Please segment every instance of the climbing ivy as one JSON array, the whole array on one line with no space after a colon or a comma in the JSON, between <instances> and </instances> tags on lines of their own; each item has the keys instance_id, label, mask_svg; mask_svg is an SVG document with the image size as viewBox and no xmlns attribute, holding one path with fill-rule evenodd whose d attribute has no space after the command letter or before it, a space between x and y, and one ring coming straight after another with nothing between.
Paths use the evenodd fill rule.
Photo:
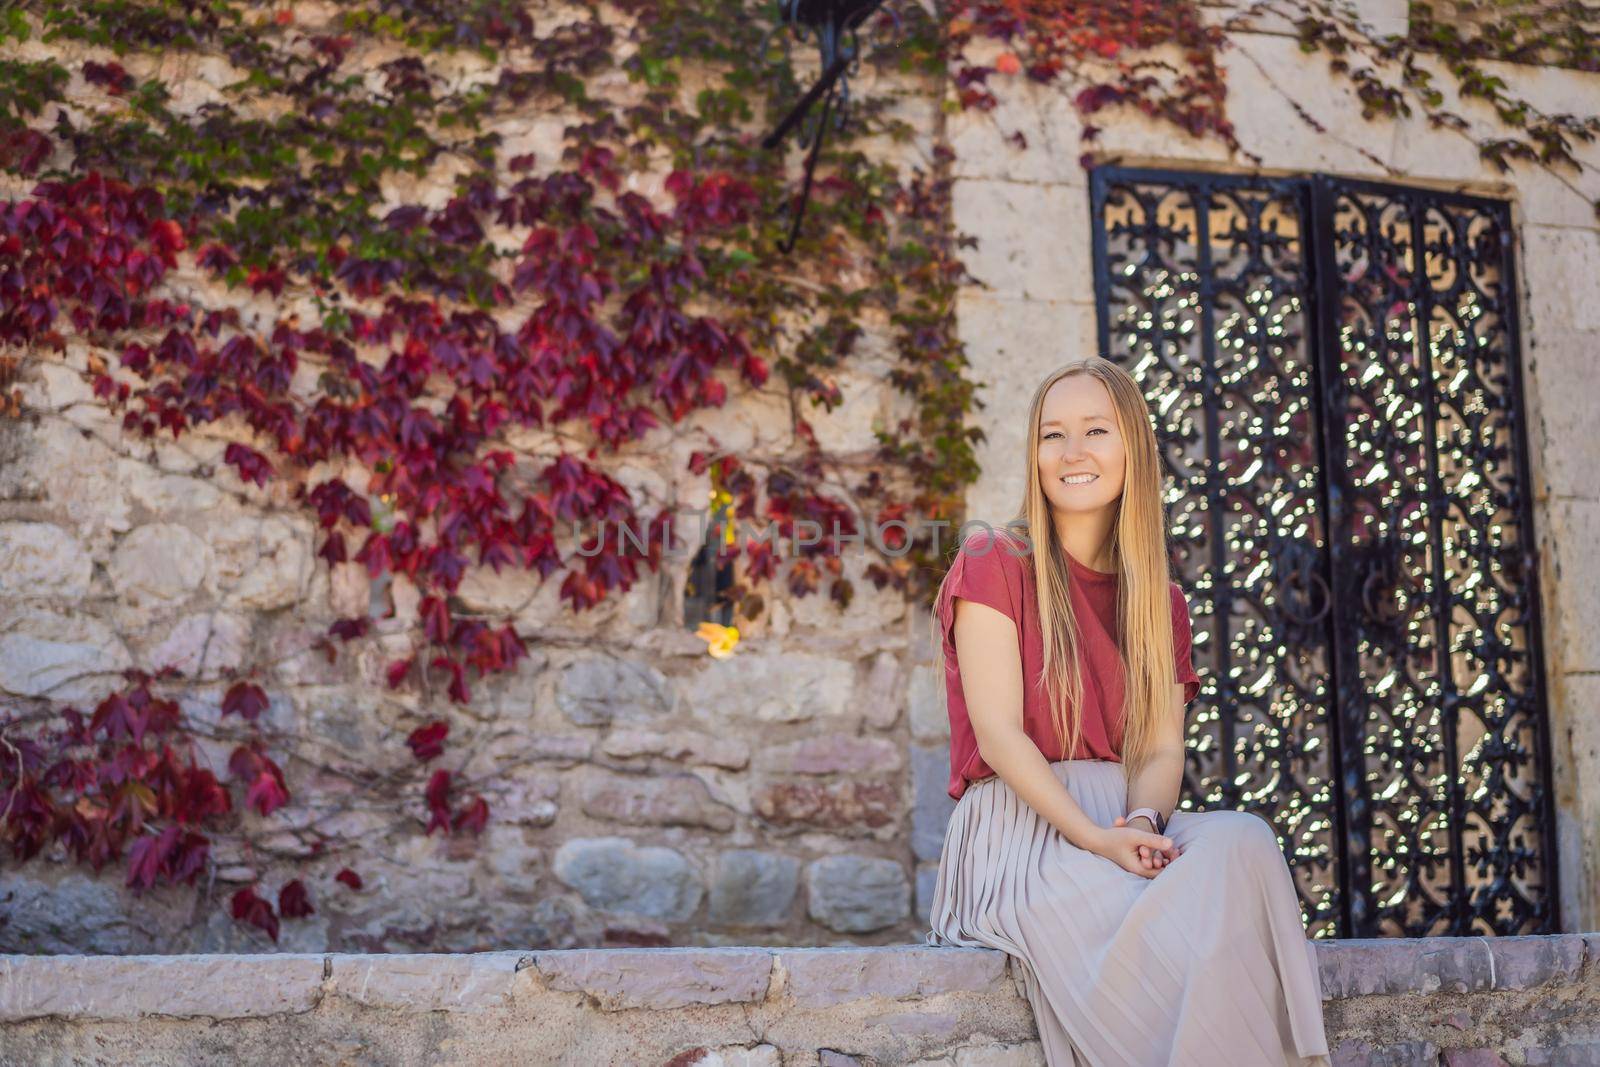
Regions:
<instances>
[{"instance_id":1,"label":"climbing ivy","mask_svg":"<svg viewBox=\"0 0 1600 1067\"><path fill-rule=\"evenodd\" d=\"M1483 159L1504 173L1517 161L1544 167L1579 194L1569 177L1584 168L1572 152L1574 142L1591 143L1600 132L1600 114L1550 114L1512 92L1505 80L1483 68L1486 61L1534 62L1593 72L1600 69L1600 18L1591 4L1534 0L1466 0L1446 5L1410 3L1406 32L1387 36L1373 30L1348 3L1332 0L1289 3L1256 0L1213 14L1197 3L1153 3L1146 0L961 0L952 4L947 49L961 107L992 108L998 100L990 82L1022 74L1039 83L1075 82L1074 107L1086 120L1080 136L1088 146L1116 107L1127 107L1198 136L1215 136L1255 164L1264 162L1239 144L1226 114L1226 93L1218 56L1231 34L1261 28L1270 20L1295 27L1303 52L1326 55L1329 72L1352 83L1365 119L1404 118L1420 113L1432 127L1452 129L1472 139ZM1451 107L1430 66L1442 67L1463 105L1478 100L1492 108L1500 132L1478 137L1465 114ZM992 62L969 61L968 46L978 40L1007 46ZM1299 102L1291 100L1298 115L1317 133L1323 128ZM1600 198L1590 199L1592 210L1600 218ZM1368 152L1370 160L1387 169L1389 163ZM1162 55L1151 52L1159 45L1171 46ZM1012 139L1027 147L1019 132Z\"/></svg>"},{"instance_id":2,"label":"climbing ivy","mask_svg":"<svg viewBox=\"0 0 1600 1067\"><path fill-rule=\"evenodd\" d=\"M789 400L792 442L778 455L737 455L711 436L687 464L695 475L711 472L720 507L793 536L808 522L825 531L781 569L770 543L734 540L718 547L725 560L742 560L732 602L747 619L780 577L792 597L820 591L847 606L854 593L840 549L864 525L957 519L982 433L965 425L977 399L955 334L954 295L966 279L950 217L950 154L940 130L916 131L895 116L895 92L953 90L948 108L994 108L1010 77L1071 84L1090 144L1121 107L1245 153L1229 121L1219 53L1243 19L1288 15L1306 46L1352 79L1369 116L1424 113L1460 129L1420 64L1440 57L1460 92L1490 103L1512 134L1481 146L1486 160L1573 169L1572 140L1590 140L1595 118L1540 114L1479 65L1489 58L1559 62L1594 70L1594 39L1571 32L1583 5L1505 15L1503 4L1464 29L1415 4L1403 38L1376 38L1340 5L1265 3L1220 22L1195 3L1144 0L960 0L889 5L866 29L850 108L829 135L798 246L777 251L796 207L798 173L759 141L805 92L773 7L738 0L623 0L564 6L562 15L513 0L371 0L302 26L293 8L223 0L23 0L0 13L0 41L98 49L96 60L0 60L0 169L28 193L0 204L0 409L27 418L15 380L30 361L59 360L72 341L88 343L86 374L96 395L141 439L176 439L226 419L236 429L223 457L246 493L276 483L317 519L319 559L405 579L418 590L416 618L337 619L317 648L332 659L379 624L412 628L411 652L391 660L390 686L469 703L482 677L510 670L528 653L510 622L466 611L458 593L472 567L559 575L562 598L583 613L656 569L678 529L675 509L648 509L611 474L620 451L700 410L724 406L732 390L778 390ZM255 720L265 701L259 665L220 679L131 674L90 716L46 705L0 725L0 829L19 860L57 846L96 867L128 857L128 884L189 883L209 860L209 835L236 832L242 806L265 818L292 796ZM876 448L836 456L821 448L809 417L844 400L840 379L856 360L868 327L888 331L894 362L887 373L911 414L876 433ZM244 802L201 768L174 694L212 684L247 728L228 763ZM491 811L477 782L442 767L427 773L425 833L482 831ZM940 568L932 538L913 525L865 575L908 596L926 598ZM277 937L279 918L310 914L310 893L299 879L280 888L276 907L247 886L229 901L232 915ZM448 722L427 722L406 737L419 773L446 753ZM932 133L931 157L901 170L873 146ZM559 120L546 148L507 150L507 140ZM168 85L160 71L206 60L206 74ZM178 280L195 270L212 282L214 307ZM243 297L267 294L268 322L241 316ZM562 530L605 524L564 553ZM413 202L410 191L449 182L443 197ZM1001 45L997 59L968 58L979 41Z\"/></svg>"},{"instance_id":3,"label":"climbing ivy","mask_svg":"<svg viewBox=\"0 0 1600 1067\"><path fill-rule=\"evenodd\" d=\"M739 3L624 3L621 23L593 8L566 22L507 5L378 4L340 15L338 26L298 27L292 14L217 0L207 4L30 2L5 25L13 39L104 45L117 59L76 63L98 106L60 107L69 73L57 64L11 64L5 136L7 170L36 184L0 209L0 342L26 360L53 359L74 337L90 343L89 382L135 437L173 439L225 418L242 429L223 456L247 487L283 482L317 519L320 559L408 579L418 590L415 651L390 663L387 682L471 701L476 678L512 669L527 650L513 626L467 612L455 595L468 567L536 569L580 613L659 567L676 518L666 507L647 515L608 471L605 457L742 389L781 383L791 400L794 446L786 456L733 458L711 440L689 465L724 461L739 517L772 519L788 535L804 520L847 534L882 516L948 515L976 468L950 314L957 270L936 174L901 176L853 143L912 133L864 98L826 152L805 235L791 258L775 252L794 190L782 156L759 149L758 138L803 92L766 20L742 18ZM129 851L141 885L190 879L213 827L228 825L230 809L198 795L169 760L89 750L83 732L57 731L0 772L0 792L20 803L4 826L23 859L54 841L98 840L101 862ZM837 381L868 316L876 316L895 337L895 381L917 412L864 457L825 454L806 416L843 400ZM197 106L151 75L154 53L225 57L227 77ZM789 594L852 599L831 535L785 568ZM480 831L490 814L481 792L453 801L450 770L427 779L428 832ZM175 272L191 269L274 302L276 321L245 321L234 301L175 296ZM723 546L746 560L733 599L747 616L763 610L757 586L781 577L767 544ZM505 134L538 113L565 116L558 157L500 151ZM443 202L378 205L443 166L455 185ZM374 637L373 618L337 619L321 645L326 652ZM277 912L252 890L232 902L234 916L276 934ZM914 556L873 564L873 581L917 590ZM411 735L419 764L442 754L442 719ZM511 429L547 430L558 451L513 446ZM603 523L603 533L562 552L563 530ZM150 818L112 831L114 813L137 801ZM167 674L154 684L172 692L211 681ZM627 80L604 98L586 86L615 73ZM164 730L182 737L182 717L163 717Z\"/></svg>"}]
</instances>

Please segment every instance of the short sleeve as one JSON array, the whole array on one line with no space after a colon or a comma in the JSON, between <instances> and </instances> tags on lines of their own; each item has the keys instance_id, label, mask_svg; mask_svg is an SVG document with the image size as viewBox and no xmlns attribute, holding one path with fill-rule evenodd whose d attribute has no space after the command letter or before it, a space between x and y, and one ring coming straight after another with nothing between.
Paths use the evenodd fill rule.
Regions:
<instances>
[{"instance_id":1,"label":"short sleeve","mask_svg":"<svg viewBox=\"0 0 1600 1067\"><path fill-rule=\"evenodd\" d=\"M954 598L959 597L985 604L1017 622L1021 613L1021 590L1017 568L1021 560L1010 555L1014 550L990 531L981 531L971 536L959 547L941 589L939 600L941 622L946 640L953 640Z\"/></svg>"},{"instance_id":2,"label":"short sleeve","mask_svg":"<svg viewBox=\"0 0 1600 1067\"><path fill-rule=\"evenodd\" d=\"M1183 685L1183 702L1186 706L1198 692L1201 683L1192 663L1192 630L1187 599L1181 587L1175 582L1171 584L1173 613L1173 639L1175 659L1175 680Z\"/></svg>"}]
</instances>

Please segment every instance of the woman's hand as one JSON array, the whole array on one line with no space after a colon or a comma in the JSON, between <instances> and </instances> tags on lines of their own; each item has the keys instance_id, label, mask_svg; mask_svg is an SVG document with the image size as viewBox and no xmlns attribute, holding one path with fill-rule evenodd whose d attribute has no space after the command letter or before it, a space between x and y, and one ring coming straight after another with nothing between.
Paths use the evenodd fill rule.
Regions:
<instances>
[{"instance_id":1,"label":"woman's hand","mask_svg":"<svg viewBox=\"0 0 1600 1067\"><path fill-rule=\"evenodd\" d=\"M1174 841L1167 849L1142 847L1139 849L1141 861L1146 860L1158 870L1167 865L1183 851ZM1153 832L1155 827L1145 815L1136 816L1137 829L1147 827ZM1119 816L1114 821L1113 825L1117 827L1129 825L1125 817Z\"/></svg>"},{"instance_id":2,"label":"woman's hand","mask_svg":"<svg viewBox=\"0 0 1600 1067\"><path fill-rule=\"evenodd\" d=\"M1117 816L1112 827L1103 829L1091 846L1090 850L1113 861L1125 870L1151 879L1180 853L1171 838L1128 825L1123 816ZM1149 823L1141 817L1139 821L1145 826Z\"/></svg>"}]
</instances>

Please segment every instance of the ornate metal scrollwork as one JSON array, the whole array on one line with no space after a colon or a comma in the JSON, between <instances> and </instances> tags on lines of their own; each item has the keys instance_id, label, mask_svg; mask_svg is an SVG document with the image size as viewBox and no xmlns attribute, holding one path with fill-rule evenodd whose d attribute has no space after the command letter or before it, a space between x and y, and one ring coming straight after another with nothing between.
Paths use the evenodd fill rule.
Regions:
<instances>
[{"instance_id":1,"label":"ornate metal scrollwork","mask_svg":"<svg viewBox=\"0 0 1600 1067\"><path fill-rule=\"evenodd\" d=\"M1545 933L1559 929L1549 753L1509 218L1504 202L1319 176L1268 178L1102 167L1090 175L1101 355L1121 362L1146 386L1169 476L1169 539L1190 596L1196 662L1206 683L1188 725L1189 763L1182 806L1254 809L1277 827L1315 936Z\"/></svg>"}]
</instances>

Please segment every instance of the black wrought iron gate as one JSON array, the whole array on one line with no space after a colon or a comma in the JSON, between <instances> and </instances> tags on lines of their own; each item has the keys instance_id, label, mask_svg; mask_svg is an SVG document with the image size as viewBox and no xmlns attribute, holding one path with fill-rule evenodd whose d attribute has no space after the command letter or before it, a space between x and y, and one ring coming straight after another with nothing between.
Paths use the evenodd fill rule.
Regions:
<instances>
[{"instance_id":1,"label":"black wrought iron gate","mask_svg":"<svg viewBox=\"0 0 1600 1067\"><path fill-rule=\"evenodd\" d=\"M1323 176L1264 178L1103 167L1090 175L1100 351L1135 373L1150 399L1170 476L1171 544L1192 603L1196 664L1208 682L1190 711L1184 807L1256 810L1279 829L1314 937L1543 933L1559 929L1554 826L1510 225L1503 202Z\"/></svg>"}]
</instances>

